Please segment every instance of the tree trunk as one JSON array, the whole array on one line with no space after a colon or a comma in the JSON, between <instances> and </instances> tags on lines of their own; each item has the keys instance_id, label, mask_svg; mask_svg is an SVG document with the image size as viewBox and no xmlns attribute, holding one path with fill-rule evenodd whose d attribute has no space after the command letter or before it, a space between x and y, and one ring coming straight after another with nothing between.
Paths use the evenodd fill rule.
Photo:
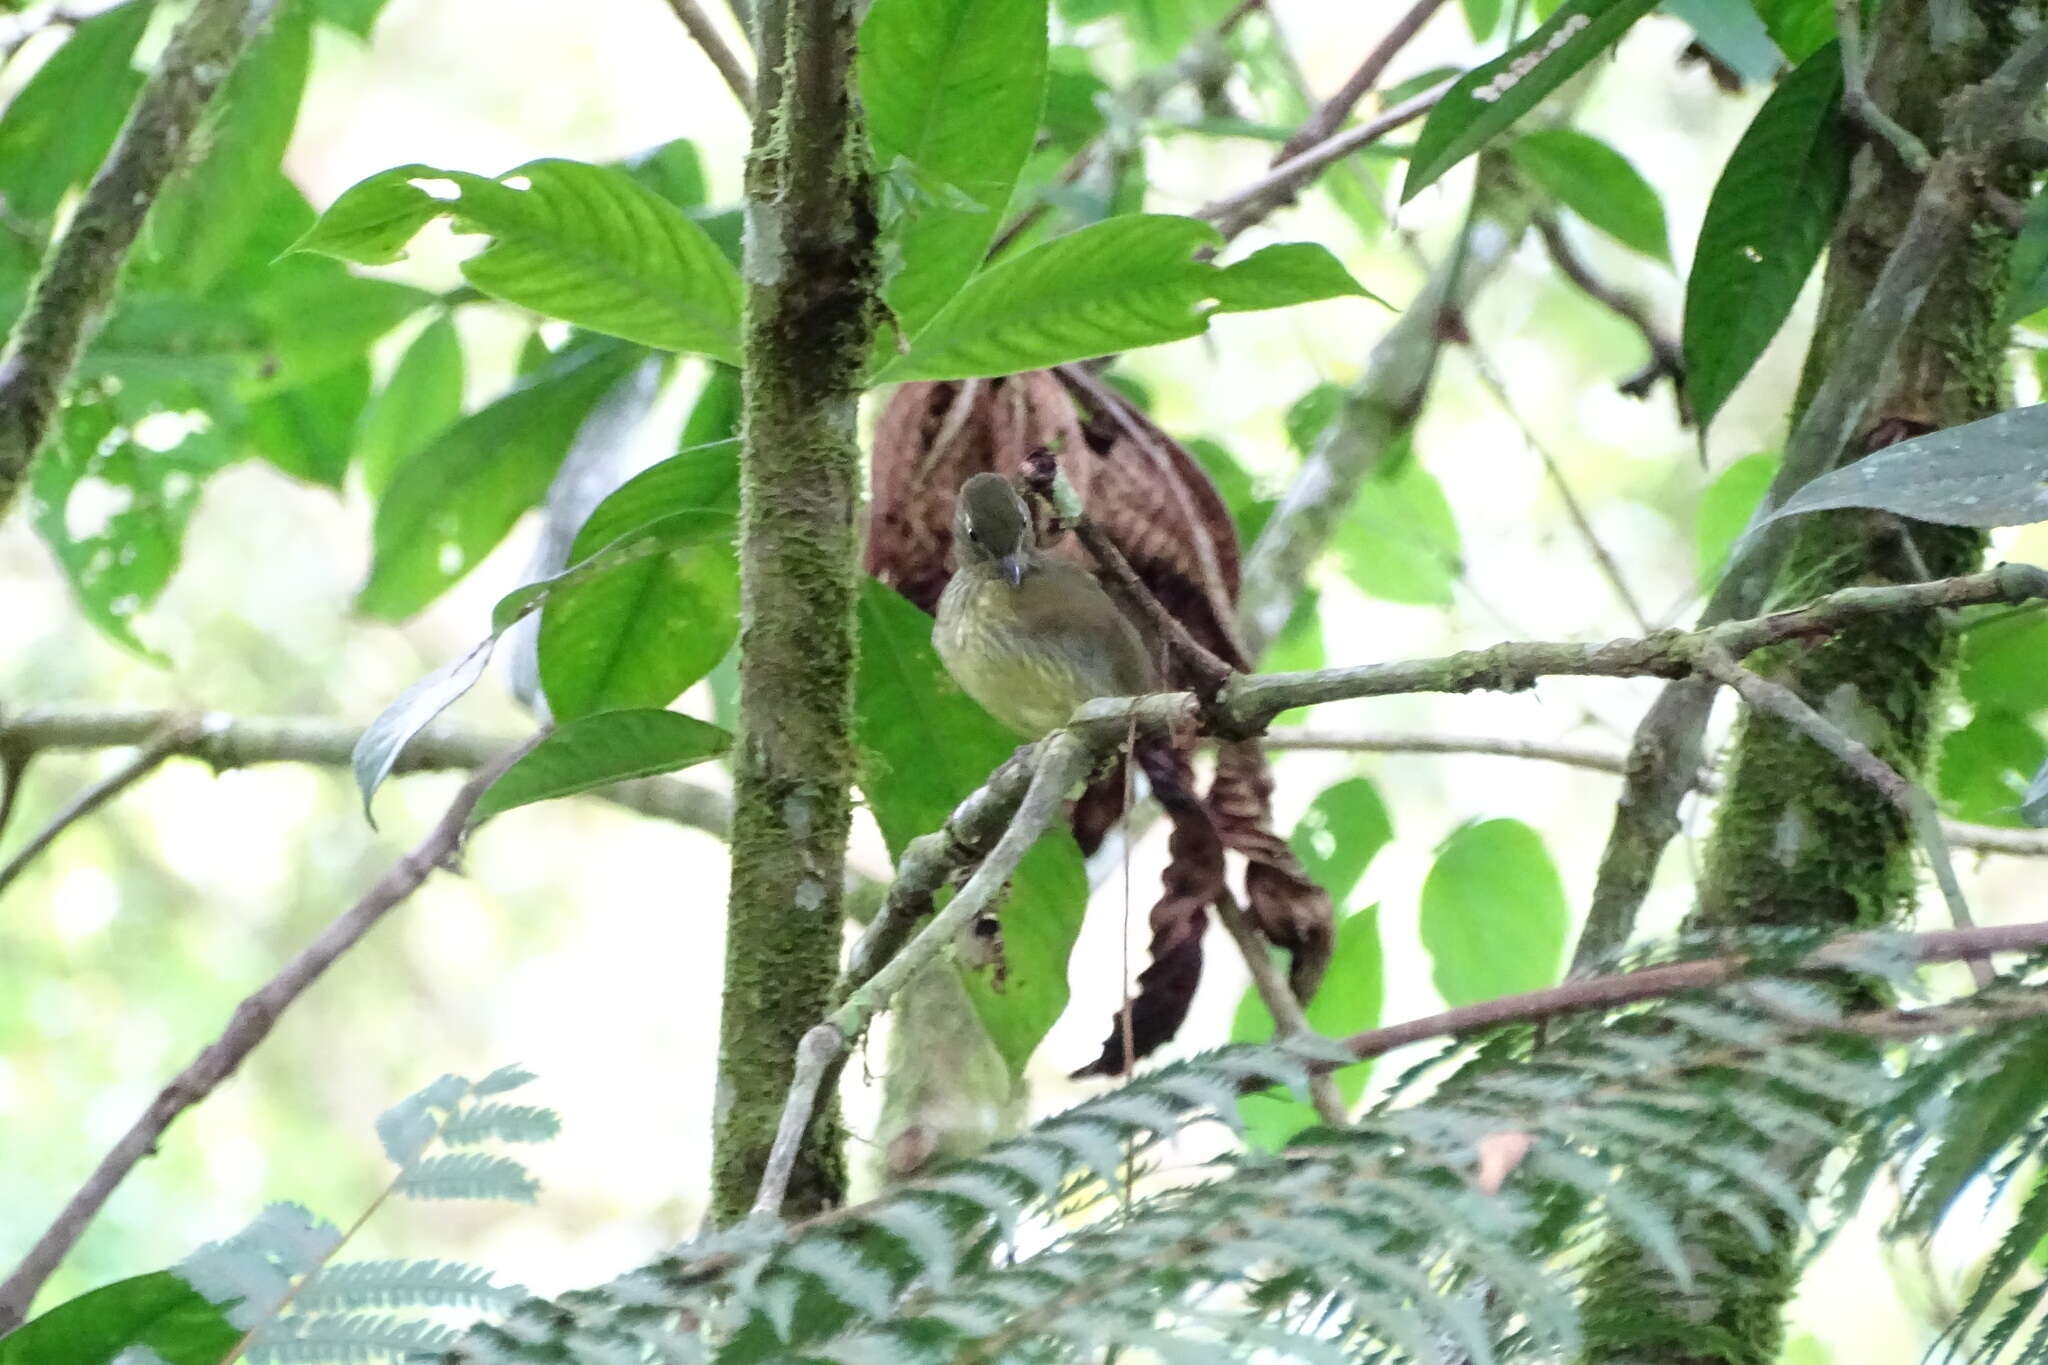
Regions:
<instances>
[{"instance_id":1,"label":"tree trunk","mask_svg":"<svg viewBox=\"0 0 2048 1365\"><path fill-rule=\"evenodd\" d=\"M747 176L741 550L742 594L741 687L719 1080L716 1105L712 1214L721 1223L744 1215L752 1203L787 1091L798 1040L828 1009L840 955L844 855L854 766L851 732L861 468L856 436L857 401L878 314L876 222L865 137L852 88L856 0L763 0L756 13L760 88ZM797 1216L838 1203L845 1191L837 1106L824 1097L795 1167L785 1211Z\"/></svg>"},{"instance_id":2,"label":"tree trunk","mask_svg":"<svg viewBox=\"0 0 2048 1365\"><path fill-rule=\"evenodd\" d=\"M1781 720L1749 713L1740 726L1690 928L1790 926L1836 930L1889 924L1911 911L1915 888L1913 837L1886 798ZM1627 1248L1611 1247L1591 1276L1586 1310L1594 1360L1766 1365L1780 1357L1783 1308L1797 1281L1796 1229L1779 1223L1775 1245L1763 1252L1732 1223L1702 1214L1685 1230L1701 1282L1688 1296ZM1971 422L2003 407L2005 329L2000 323L2009 238L1988 222L1944 265L1874 395L1872 422L1841 462L1923 430ZM1751 660L1912 778L1925 771L1953 666L1951 635L1941 614L1895 615L1816 645L1793 644ZM2017 42L2019 12L2042 7L2003 0L1889 0L1872 40L1871 90L1878 104L1938 152L1944 100L1991 73ZM1853 585L1902 582L1968 572L1981 558L1985 539L1973 530L1929 526L1878 513L1830 512L1804 518L1775 585L1777 603L1797 602ZM1909 215L1917 184L1891 161L1866 150L1857 161L1851 193L1831 245L1820 311L1795 410L1803 408L1858 314ZM2024 198L2026 175L2014 171L2002 189Z\"/></svg>"}]
</instances>

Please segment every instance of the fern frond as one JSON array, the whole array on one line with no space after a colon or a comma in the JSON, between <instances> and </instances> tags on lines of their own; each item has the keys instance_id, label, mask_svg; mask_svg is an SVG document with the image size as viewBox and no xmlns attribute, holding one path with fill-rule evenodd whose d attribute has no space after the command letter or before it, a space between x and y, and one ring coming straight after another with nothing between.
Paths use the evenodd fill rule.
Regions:
<instances>
[{"instance_id":1,"label":"fern frond","mask_svg":"<svg viewBox=\"0 0 2048 1365\"><path fill-rule=\"evenodd\" d=\"M356 1312L414 1307L503 1308L525 1296L523 1288L496 1285L488 1269L445 1261L392 1259L331 1264L323 1268L301 1287L293 1299L293 1307L300 1312Z\"/></svg>"},{"instance_id":2,"label":"fern frond","mask_svg":"<svg viewBox=\"0 0 2048 1365\"><path fill-rule=\"evenodd\" d=\"M409 1164L393 1185L394 1192L408 1198L427 1200L493 1200L532 1203L540 1186L521 1163L508 1157L472 1152L463 1152L420 1158Z\"/></svg>"}]
</instances>

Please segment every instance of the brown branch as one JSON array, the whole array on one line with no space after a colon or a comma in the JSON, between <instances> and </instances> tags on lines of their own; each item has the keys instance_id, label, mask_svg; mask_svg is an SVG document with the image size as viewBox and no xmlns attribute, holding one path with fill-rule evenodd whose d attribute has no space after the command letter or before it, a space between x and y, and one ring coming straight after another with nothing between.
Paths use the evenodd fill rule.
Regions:
<instances>
[{"instance_id":1,"label":"brown branch","mask_svg":"<svg viewBox=\"0 0 2048 1365\"><path fill-rule=\"evenodd\" d=\"M751 76L702 9L695 0L667 0L669 7L733 93L743 111L752 115L755 97Z\"/></svg>"},{"instance_id":2,"label":"brown branch","mask_svg":"<svg viewBox=\"0 0 2048 1365\"><path fill-rule=\"evenodd\" d=\"M105 161L43 263L0 358L0 515L7 511L46 439L81 355L112 302L120 273L148 210L169 178L184 162L200 117L274 8L274 0L199 0L175 31Z\"/></svg>"},{"instance_id":3,"label":"brown branch","mask_svg":"<svg viewBox=\"0 0 2048 1365\"><path fill-rule=\"evenodd\" d=\"M399 859L357 903L341 915L269 981L239 1004L220 1036L161 1090L139 1119L113 1146L7 1280L0 1283L0 1334L22 1322L35 1295L120 1184L178 1116L213 1093L270 1033L280 1015L349 949L457 852L477 801L497 777L541 740L537 735L494 759L466 782L430 833L410 852Z\"/></svg>"},{"instance_id":4,"label":"brown branch","mask_svg":"<svg viewBox=\"0 0 2048 1365\"><path fill-rule=\"evenodd\" d=\"M70 826L89 816L154 770L189 740L188 728L168 727L142 745L130 759L104 778L88 787L57 813L47 825L23 845L0 869L0 897L21 876L33 859L46 849Z\"/></svg>"},{"instance_id":5,"label":"brown branch","mask_svg":"<svg viewBox=\"0 0 2048 1365\"><path fill-rule=\"evenodd\" d=\"M17 756L22 763L43 752L147 745L162 739L169 755L197 758L219 771L269 763L291 763L347 769L362 726L351 722L301 717L247 717L208 712L47 707L0 718L0 754ZM729 799L710 787L671 777L655 777L619 783L590 794L630 810L724 837L730 825ZM516 740L435 723L408 743L392 774L477 770Z\"/></svg>"},{"instance_id":6,"label":"brown branch","mask_svg":"<svg viewBox=\"0 0 2048 1365\"><path fill-rule=\"evenodd\" d=\"M1281 1040L1297 1035L1314 1036L1315 1032L1285 975L1273 960L1268 942L1244 912L1233 894L1227 889L1212 903L1217 917L1240 951L1255 989L1275 1024L1274 1038ZM1320 1119L1331 1127L1343 1127L1349 1118L1343 1101L1328 1071L1314 1073L1309 1084L1310 1100ZM1132 1069L1127 1057L1124 1070Z\"/></svg>"},{"instance_id":7,"label":"brown branch","mask_svg":"<svg viewBox=\"0 0 2048 1365\"><path fill-rule=\"evenodd\" d=\"M1330 137L1377 82L1387 66L1443 4L1445 0L1419 0L1397 21L1346 80L1283 145L1272 161L1275 167L1295 157L1312 146Z\"/></svg>"},{"instance_id":8,"label":"brown branch","mask_svg":"<svg viewBox=\"0 0 2048 1365\"><path fill-rule=\"evenodd\" d=\"M1627 397L1644 398L1659 379L1670 380L1683 424L1692 426L1694 418L1684 386L1685 376L1683 352L1677 339L1656 326L1642 300L1601 280L1570 241L1554 213L1539 213L1532 221L1554 266L1581 292L1638 331L1650 355L1643 368L1617 386Z\"/></svg>"}]
</instances>

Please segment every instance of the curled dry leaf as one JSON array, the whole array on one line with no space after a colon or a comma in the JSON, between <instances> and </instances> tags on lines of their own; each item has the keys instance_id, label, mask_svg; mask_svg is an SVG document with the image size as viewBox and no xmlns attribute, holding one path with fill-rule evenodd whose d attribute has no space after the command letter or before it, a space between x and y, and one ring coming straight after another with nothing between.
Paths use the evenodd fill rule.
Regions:
<instances>
[{"instance_id":1,"label":"curled dry leaf","mask_svg":"<svg viewBox=\"0 0 2048 1365\"><path fill-rule=\"evenodd\" d=\"M1519 1131L1505 1131L1485 1135L1476 1142L1479 1161L1475 1179L1477 1187L1489 1195L1498 1193L1507 1179L1519 1165L1532 1147L1534 1139L1530 1133Z\"/></svg>"}]
</instances>

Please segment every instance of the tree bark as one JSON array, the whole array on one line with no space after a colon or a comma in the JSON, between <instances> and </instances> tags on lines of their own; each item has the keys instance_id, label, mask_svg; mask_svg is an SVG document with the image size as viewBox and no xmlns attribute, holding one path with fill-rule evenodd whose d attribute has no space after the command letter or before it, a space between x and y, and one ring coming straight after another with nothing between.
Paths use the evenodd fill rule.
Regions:
<instances>
[{"instance_id":1,"label":"tree bark","mask_svg":"<svg viewBox=\"0 0 2048 1365\"><path fill-rule=\"evenodd\" d=\"M1915 890L1912 832L1883 795L1781 720L1749 712L1740 726L1690 928L1710 931L1776 926L1840 930L1891 924L1911 911ZM1762 1251L1731 1222L1701 1213L1684 1230L1702 1278L1689 1295L1629 1248L1613 1244L1591 1274L1586 1306L1592 1361L1765 1365L1780 1358L1783 1307L1796 1285L1798 1229L1778 1221L1774 1244ZM1841 463L1921 431L1971 422L2003 407L2005 328L2000 325L2009 237L1982 222L1941 270L1888 369L1875 377L1871 422L1837 458ZM1781 645L1752 659L1753 666L1795 692L1911 779L1924 774L1953 670L1953 642L1943 612L1930 609L1859 625L1818 643ZM1891 0L1873 37L1870 86L1878 105L1938 151L1945 101L1993 72L2021 38L2022 10L2041 15L2039 0L2016 5L2007 0ZM1982 558L1984 537L1974 530L1931 526L1877 513L1833 512L1804 517L1775 582L1774 599L1787 603L1849 586L1896 583L1967 572ZM1803 372L1795 417L1827 373L1906 223L1918 185L1892 160L1867 150L1857 161L1850 195L1831 244L1817 326ZM2024 198L2027 176L2013 169L1997 188ZM1804 1174L1813 1152L1778 1153L1790 1170Z\"/></svg>"},{"instance_id":2,"label":"tree bark","mask_svg":"<svg viewBox=\"0 0 2048 1365\"><path fill-rule=\"evenodd\" d=\"M852 87L856 0L764 0L757 9L758 95L747 177L741 548L742 595L741 688L719 1081L716 1102L712 1214L721 1223L743 1216L753 1202L789 1086L798 1041L831 1007L841 942L843 867L855 754L850 740L861 466L856 437L857 400L878 314L876 222L865 137ZM791 1181L785 1212L799 1217L842 1201L845 1175L837 1108L827 1098L811 1123Z\"/></svg>"}]
</instances>

